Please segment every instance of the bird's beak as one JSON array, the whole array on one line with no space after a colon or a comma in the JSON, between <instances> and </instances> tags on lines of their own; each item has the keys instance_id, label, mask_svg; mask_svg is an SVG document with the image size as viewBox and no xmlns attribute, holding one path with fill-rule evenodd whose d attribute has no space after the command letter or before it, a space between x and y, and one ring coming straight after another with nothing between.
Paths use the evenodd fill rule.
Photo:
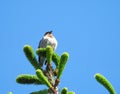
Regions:
<instances>
[{"instance_id":1,"label":"bird's beak","mask_svg":"<svg viewBox=\"0 0 120 94\"><path fill-rule=\"evenodd\" d=\"M52 33L52 31L49 32Z\"/></svg>"}]
</instances>

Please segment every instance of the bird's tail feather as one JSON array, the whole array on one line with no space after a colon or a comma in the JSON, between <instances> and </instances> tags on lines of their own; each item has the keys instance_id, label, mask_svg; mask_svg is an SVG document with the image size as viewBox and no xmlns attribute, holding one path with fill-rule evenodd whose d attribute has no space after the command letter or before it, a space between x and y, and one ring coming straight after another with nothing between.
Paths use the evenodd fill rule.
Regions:
<instances>
[{"instance_id":1,"label":"bird's tail feather","mask_svg":"<svg viewBox=\"0 0 120 94\"><path fill-rule=\"evenodd\" d=\"M39 66L42 67L45 61L45 57L39 57L38 62L39 60Z\"/></svg>"}]
</instances>

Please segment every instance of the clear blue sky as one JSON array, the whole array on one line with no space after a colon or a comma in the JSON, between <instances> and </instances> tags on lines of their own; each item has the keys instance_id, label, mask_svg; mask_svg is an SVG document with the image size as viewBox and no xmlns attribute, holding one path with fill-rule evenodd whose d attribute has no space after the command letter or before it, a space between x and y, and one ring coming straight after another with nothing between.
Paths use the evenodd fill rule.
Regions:
<instances>
[{"instance_id":1,"label":"clear blue sky","mask_svg":"<svg viewBox=\"0 0 120 94\"><path fill-rule=\"evenodd\" d=\"M120 93L120 71L119 73L120 65L120 1L118 0L70 0L62 0L58 1L54 0L43 0L45 1L39 0L0 0L0 60L1 58L0 65L1 63L0 70L0 94L7 94L7 92L11 91L15 94L28 94L33 91L37 91L44 88L44 86L25 85L17 84L15 80L18 75L26 73L29 74L35 74L34 68L30 65L24 54L22 49L25 44L29 44L36 50L40 39L41 39L45 32L49 30L53 30L53 33L58 41L58 47L56 51L59 55L66 51L70 54L70 57L65 69L65 70L61 79L60 88L67 87L71 91L75 91L76 94L109 94L94 78L94 74L99 72L108 78L111 83L112 83L118 94Z\"/></svg>"}]
</instances>

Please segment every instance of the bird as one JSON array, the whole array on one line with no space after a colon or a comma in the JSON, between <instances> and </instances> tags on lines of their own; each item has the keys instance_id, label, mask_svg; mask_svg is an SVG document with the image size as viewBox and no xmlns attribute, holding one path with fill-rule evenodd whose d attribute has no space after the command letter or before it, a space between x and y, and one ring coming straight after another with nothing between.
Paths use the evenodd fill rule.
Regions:
<instances>
[{"instance_id":1,"label":"bird","mask_svg":"<svg viewBox=\"0 0 120 94\"><path fill-rule=\"evenodd\" d=\"M48 45L52 47L54 51L56 50L58 43L56 39L52 33L52 31L47 31L44 35L42 39L41 39L39 43L38 48L46 48ZM46 61L45 57L41 56L38 56L38 63L40 67L42 67L44 63L45 61L46 63L45 59Z\"/></svg>"}]
</instances>

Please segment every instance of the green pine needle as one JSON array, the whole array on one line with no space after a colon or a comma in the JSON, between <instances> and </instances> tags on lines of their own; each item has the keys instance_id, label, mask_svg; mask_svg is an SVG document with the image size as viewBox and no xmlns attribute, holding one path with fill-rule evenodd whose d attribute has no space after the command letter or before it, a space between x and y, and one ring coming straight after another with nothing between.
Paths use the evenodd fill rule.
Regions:
<instances>
[{"instance_id":1,"label":"green pine needle","mask_svg":"<svg viewBox=\"0 0 120 94\"><path fill-rule=\"evenodd\" d=\"M35 75L26 74L22 74L20 75L16 78L16 82L22 84L43 84L43 82L39 80L37 76Z\"/></svg>"},{"instance_id":2,"label":"green pine needle","mask_svg":"<svg viewBox=\"0 0 120 94\"><path fill-rule=\"evenodd\" d=\"M37 68L36 73L37 77L45 84L50 88L52 87L52 86L46 77L43 73L42 70L38 69Z\"/></svg>"},{"instance_id":3,"label":"green pine needle","mask_svg":"<svg viewBox=\"0 0 120 94\"><path fill-rule=\"evenodd\" d=\"M61 94L67 94L68 90L66 87L62 89Z\"/></svg>"},{"instance_id":4,"label":"green pine needle","mask_svg":"<svg viewBox=\"0 0 120 94\"><path fill-rule=\"evenodd\" d=\"M75 92L71 91L66 94L75 94Z\"/></svg>"},{"instance_id":5,"label":"green pine needle","mask_svg":"<svg viewBox=\"0 0 120 94\"><path fill-rule=\"evenodd\" d=\"M59 68L60 58L60 56L56 53L54 52L52 56L52 59L55 64L57 69Z\"/></svg>"},{"instance_id":6,"label":"green pine needle","mask_svg":"<svg viewBox=\"0 0 120 94\"><path fill-rule=\"evenodd\" d=\"M61 57L60 59L60 63L58 72L57 79L60 79L60 75L61 76L66 64L69 57L69 54L66 52L64 52Z\"/></svg>"},{"instance_id":7,"label":"green pine needle","mask_svg":"<svg viewBox=\"0 0 120 94\"><path fill-rule=\"evenodd\" d=\"M12 92L8 92L8 94L12 94Z\"/></svg>"},{"instance_id":8,"label":"green pine needle","mask_svg":"<svg viewBox=\"0 0 120 94\"><path fill-rule=\"evenodd\" d=\"M47 57L46 56L46 48L39 48L36 50L36 54L39 56Z\"/></svg>"},{"instance_id":9,"label":"green pine needle","mask_svg":"<svg viewBox=\"0 0 120 94\"><path fill-rule=\"evenodd\" d=\"M108 78L105 78L102 74L98 73L96 74L95 75L96 80L100 83L108 90L110 94L116 94L116 93L112 85L107 79Z\"/></svg>"},{"instance_id":10,"label":"green pine needle","mask_svg":"<svg viewBox=\"0 0 120 94\"><path fill-rule=\"evenodd\" d=\"M42 90L30 93L31 94L48 94L48 90L47 89L43 89L45 90Z\"/></svg>"},{"instance_id":11,"label":"green pine needle","mask_svg":"<svg viewBox=\"0 0 120 94\"><path fill-rule=\"evenodd\" d=\"M25 45L23 49L24 52L26 56L35 69L39 69L40 68L38 64L37 60L34 54L34 52L31 46L27 45Z\"/></svg>"},{"instance_id":12,"label":"green pine needle","mask_svg":"<svg viewBox=\"0 0 120 94\"><path fill-rule=\"evenodd\" d=\"M51 46L47 46L46 51L46 58L48 63L51 63L52 59L53 52L53 48Z\"/></svg>"}]
</instances>

